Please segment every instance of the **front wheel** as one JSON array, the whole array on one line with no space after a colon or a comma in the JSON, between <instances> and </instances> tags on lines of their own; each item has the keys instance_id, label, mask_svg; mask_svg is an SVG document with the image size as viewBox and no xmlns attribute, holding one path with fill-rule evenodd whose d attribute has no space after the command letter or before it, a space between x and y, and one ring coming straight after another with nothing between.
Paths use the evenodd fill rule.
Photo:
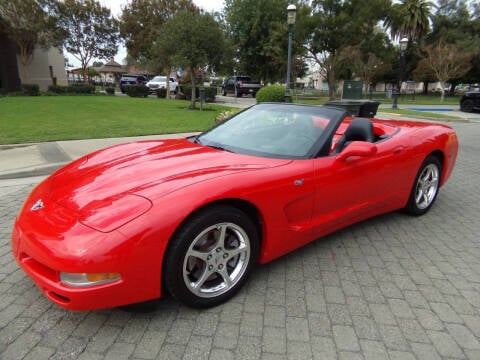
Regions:
<instances>
[{"instance_id":1,"label":"front wheel","mask_svg":"<svg viewBox=\"0 0 480 360\"><path fill-rule=\"evenodd\" d=\"M431 207L435 201L439 190L442 166L440 161L437 157L430 155L424 161L420 167L419 171L417 174L407 205L404 209L408 214L417 216L425 214Z\"/></svg>"},{"instance_id":2,"label":"front wheel","mask_svg":"<svg viewBox=\"0 0 480 360\"><path fill-rule=\"evenodd\" d=\"M166 254L163 270L163 277L167 289L173 297L189 306L201 308L215 306L231 298L243 285L257 260L259 241L258 230L251 220L241 211L229 206L219 206L201 211L180 228L172 239Z\"/></svg>"}]
</instances>

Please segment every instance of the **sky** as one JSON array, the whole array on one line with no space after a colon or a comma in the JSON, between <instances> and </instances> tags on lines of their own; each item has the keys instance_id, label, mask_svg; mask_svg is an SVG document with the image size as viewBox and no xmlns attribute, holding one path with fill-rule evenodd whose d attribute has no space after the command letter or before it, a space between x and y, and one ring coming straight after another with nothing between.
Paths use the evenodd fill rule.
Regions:
<instances>
[{"instance_id":1,"label":"sky","mask_svg":"<svg viewBox=\"0 0 480 360\"><path fill-rule=\"evenodd\" d=\"M209 12L214 11L221 11L224 5L224 0L192 0L198 7L203 9ZM113 15L118 18L121 14L121 8L131 1L128 0L98 0L102 5L110 8ZM119 45L119 50L117 54L114 58L115 62L122 64L126 56L126 50L123 45ZM69 62L75 66L79 66L80 62L70 54L66 54L70 61ZM104 60L100 60L104 62Z\"/></svg>"},{"instance_id":2,"label":"sky","mask_svg":"<svg viewBox=\"0 0 480 360\"><path fill-rule=\"evenodd\" d=\"M208 11L214 11L212 10L218 11L223 8L223 0L193 0L193 2L199 7L204 9ZM113 15L118 16L121 11L121 6L123 6L129 2L128 0L98 0L101 4L111 9Z\"/></svg>"}]
</instances>

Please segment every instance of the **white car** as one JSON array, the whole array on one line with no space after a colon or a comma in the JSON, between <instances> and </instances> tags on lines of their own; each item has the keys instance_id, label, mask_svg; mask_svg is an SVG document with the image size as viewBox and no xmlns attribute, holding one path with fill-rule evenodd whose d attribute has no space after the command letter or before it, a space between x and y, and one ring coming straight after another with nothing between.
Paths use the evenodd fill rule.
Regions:
<instances>
[{"instance_id":1,"label":"white car","mask_svg":"<svg viewBox=\"0 0 480 360\"><path fill-rule=\"evenodd\" d=\"M158 89L166 88L167 81L167 77L165 76L156 76L145 84L148 88L149 86L150 92L154 92ZM178 83L174 78L170 77L169 80L169 84L170 92L176 93L178 90Z\"/></svg>"}]
</instances>

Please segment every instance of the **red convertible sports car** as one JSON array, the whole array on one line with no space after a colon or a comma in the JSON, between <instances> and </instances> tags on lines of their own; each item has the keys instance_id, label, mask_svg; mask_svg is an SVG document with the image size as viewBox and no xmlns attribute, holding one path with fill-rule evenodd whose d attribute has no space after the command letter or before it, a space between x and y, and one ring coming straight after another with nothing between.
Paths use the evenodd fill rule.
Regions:
<instances>
[{"instance_id":1,"label":"red convertible sports car","mask_svg":"<svg viewBox=\"0 0 480 360\"><path fill-rule=\"evenodd\" d=\"M107 148L79 159L53 174L34 189L27 199L17 218L12 235L13 254L20 265L50 300L67 309L82 310L119 306L158 298L167 293L189 306L200 307L214 306L230 298L242 287L255 264L268 262L331 232L372 216L400 209L414 215L423 215L433 205L439 189L451 175L457 155L458 145L456 134L450 127L438 124L350 117L344 110L328 107L264 103L247 109L201 135L183 139L134 142Z\"/></svg>"}]
</instances>

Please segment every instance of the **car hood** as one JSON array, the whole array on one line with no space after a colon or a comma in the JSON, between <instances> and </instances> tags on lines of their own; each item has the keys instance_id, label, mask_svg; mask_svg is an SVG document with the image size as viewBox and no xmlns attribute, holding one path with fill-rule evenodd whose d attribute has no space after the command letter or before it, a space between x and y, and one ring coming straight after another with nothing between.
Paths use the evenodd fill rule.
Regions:
<instances>
[{"instance_id":1,"label":"car hood","mask_svg":"<svg viewBox=\"0 0 480 360\"><path fill-rule=\"evenodd\" d=\"M193 143L186 139L179 140L145 141L123 144L98 151L76 161L55 173L51 178L50 198L57 203L69 209L83 213L89 209L108 204L117 203L126 205L140 202L138 198L143 197L147 198L146 193L153 194L157 198L194 183L239 172L252 171L269 167L282 166L291 160L262 158L232 153L203 146ZM154 186L156 191L149 191Z\"/></svg>"}]
</instances>

